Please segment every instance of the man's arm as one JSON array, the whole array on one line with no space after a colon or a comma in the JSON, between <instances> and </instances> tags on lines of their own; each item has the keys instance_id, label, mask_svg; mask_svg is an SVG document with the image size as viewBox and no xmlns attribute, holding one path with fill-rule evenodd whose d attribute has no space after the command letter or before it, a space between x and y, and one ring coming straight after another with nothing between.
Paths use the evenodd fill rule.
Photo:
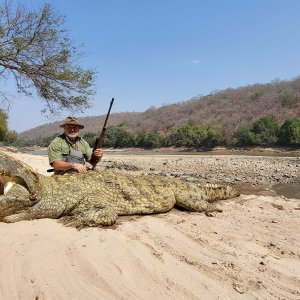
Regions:
<instances>
[{"instance_id":1,"label":"man's arm","mask_svg":"<svg viewBox=\"0 0 300 300\"><path fill-rule=\"evenodd\" d=\"M87 171L87 167L79 163L76 163L66 162L62 160L56 160L50 164L56 169L54 170L65 171L72 170L72 169L80 173L83 173ZM99 157L100 159L103 155L103 152L101 148L100 148L95 151L95 156Z\"/></svg>"},{"instance_id":2,"label":"man's arm","mask_svg":"<svg viewBox=\"0 0 300 300\"><path fill-rule=\"evenodd\" d=\"M53 166L55 170L65 171L72 170L72 169L78 171L76 172L82 173L87 171L87 168L83 165L79 163L75 163L67 162L61 160L57 160L52 163L52 167Z\"/></svg>"}]
</instances>

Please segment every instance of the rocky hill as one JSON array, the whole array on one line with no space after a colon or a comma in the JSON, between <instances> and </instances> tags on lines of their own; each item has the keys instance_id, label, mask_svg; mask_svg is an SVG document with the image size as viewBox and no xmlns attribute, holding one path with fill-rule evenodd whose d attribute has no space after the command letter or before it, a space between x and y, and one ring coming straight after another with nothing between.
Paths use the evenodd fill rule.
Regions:
<instances>
[{"instance_id":1,"label":"rocky hill","mask_svg":"<svg viewBox=\"0 0 300 300\"><path fill-rule=\"evenodd\" d=\"M281 81L277 80L267 84L257 84L235 89L230 88L222 91L216 91L206 96L196 97L186 101L163 106L159 108L152 107L143 112L134 112L112 113L108 125L122 125L126 129L133 132L142 132L157 131L163 133L168 133L185 123L190 119L203 124L212 123L218 125L225 130L226 135L230 136L238 126L252 124L254 120L262 116L272 116L280 122L289 117L296 116L300 116L300 76L290 81ZM53 134L62 132L58 127L61 121L42 125L27 131L20 133L19 137L30 140L42 137L52 136ZM104 121L106 115L80 118L80 122L86 125L82 132L98 132Z\"/></svg>"}]
</instances>

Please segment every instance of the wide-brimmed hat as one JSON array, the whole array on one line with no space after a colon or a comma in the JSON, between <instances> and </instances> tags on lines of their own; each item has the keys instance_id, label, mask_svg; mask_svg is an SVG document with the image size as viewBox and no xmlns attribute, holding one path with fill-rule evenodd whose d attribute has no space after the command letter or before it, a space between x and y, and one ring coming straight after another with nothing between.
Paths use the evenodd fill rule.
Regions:
<instances>
[{"instance_id":1,"label":"wide-brimmed hat","mask_svg":"<svg viewBox=\"0 0 300 300\"><path fill-rule=\"evenodd\" d=\"M63 121L65 122L58 127L64 127L66 125L75 125L79 127L81 129L85 128L84 127L84 125L80 124L76 118L74 117L68 117Z\"/></svg>"}]
</instances>

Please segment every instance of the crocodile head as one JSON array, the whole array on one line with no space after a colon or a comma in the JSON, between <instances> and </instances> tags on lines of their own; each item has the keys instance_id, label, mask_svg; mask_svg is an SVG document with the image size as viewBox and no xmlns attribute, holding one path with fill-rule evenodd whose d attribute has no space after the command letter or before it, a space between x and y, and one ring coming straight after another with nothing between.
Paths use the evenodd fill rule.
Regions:
<instances>
[{"instance_id":1,"label":"crocodile head","mask_svg":"<svg viewBox=\"0 0 300 300\"><path fill-rule=\"evenodd\" d=\"M24 186L31 193L29 194L34 194L35 192L41 176L30 167L24 163L0 151L0 176L6 178L6 180L18 183Z\"/></svg>"},{"instance_id":2,"label":"crocodile head","mask_svg":"<svg viewBox=\"0 0 300 300\"><path fill-rule=\"evenodd\" d=\"M0 221L2 221L4 217L17 213L36 204L37 202L35 199L30 197L30 194L28 190L23 186L17 183L13 182L7 182L4 187L3 191L3 195L0 195Z\"/></svg>"},{"instance_id":3,"label":"crocodile head","mask_svg":"<svg viewBox=\"0 0 300 300\"><path fill-rule=\"evenodd\" d=\"M36 202L35 197L41 175L38 174L32 170L29 166L14 158L0 151L0 219L2 218L10 212L16 212L27 207L32 206Z\"/></svg>"}]
</instances>

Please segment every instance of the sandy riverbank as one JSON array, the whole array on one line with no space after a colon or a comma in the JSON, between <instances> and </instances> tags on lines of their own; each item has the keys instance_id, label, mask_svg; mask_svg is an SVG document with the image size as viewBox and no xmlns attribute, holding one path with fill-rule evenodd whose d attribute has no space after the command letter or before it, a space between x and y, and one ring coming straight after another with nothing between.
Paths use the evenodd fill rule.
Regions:
<instances>
[{"instance_id":1,"label":"sandy riverbank","mask_svg":"<svg viewBox=\"0 0 300 300\"><path fill-rule=\"evenodd\" d=\"M300 299L300 200L284 198L267 189L274 184L282 182L290 184L296 184L299 178L300 158L273 158L222 156L171 156L126 156L106 153L100 167L115 167L143 173L159 173L168 176L179 176L188 180L209 181L218 181L250 185L246 195L242 194L239 198L221 202L223 212L210 218L198 213L190 213L175 209L165 214L145 216L121 217L113 228L89 228L78 231L73 228L65 227L56 220L47 219L21 222L13 224L0 223L0 299ZM47 157L18 153L9 153L28 164L41 173L49 175L46 171L48 167Z\"/></svg>"}]
</instances>

